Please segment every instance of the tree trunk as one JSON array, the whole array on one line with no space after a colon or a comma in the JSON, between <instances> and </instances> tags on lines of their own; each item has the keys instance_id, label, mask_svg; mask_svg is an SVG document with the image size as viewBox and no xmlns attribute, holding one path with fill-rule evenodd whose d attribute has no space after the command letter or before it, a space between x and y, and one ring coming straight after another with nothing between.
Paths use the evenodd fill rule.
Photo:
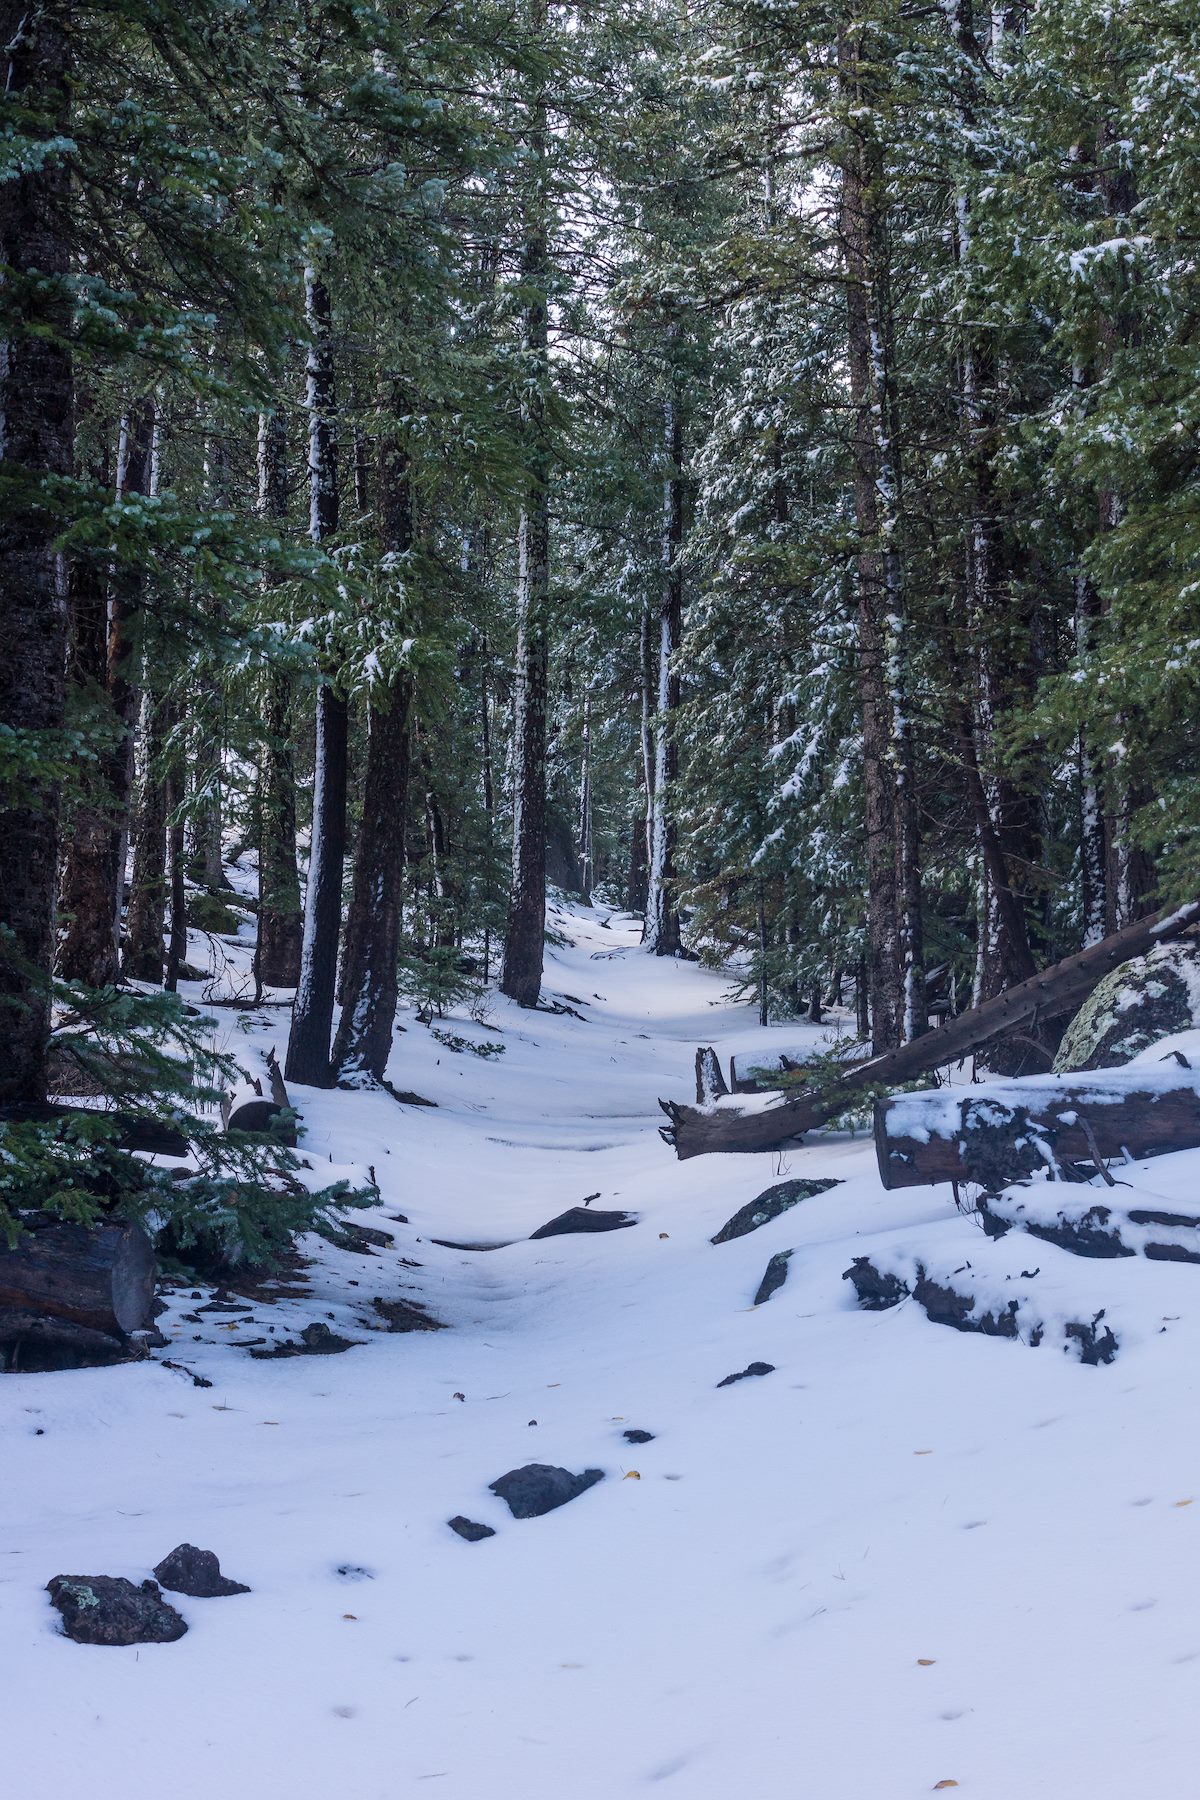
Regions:
<instances>
[{"instance_id":1,"label":"tree trunk","mask_svg":"<svg viewBox=\"0 0 1200 1800\"><path fill-rule=\"evenodd\" d=\"M297 859L295 805L296 780L291 735L291 681L284 672L271 668L266 677L265 738L259 802L259 895L257 957L257 979L268 986L295 987L299 980L303 924ZM260 414L258 433L259 510L262 518L283 522L287 517L286 421L281 413Z\"/></svg>"},{"instance_id":2,"label":"tree trunk","mask_svg":"<svg viewBox=\"0 0 1200 1800\"><path fill-rule=\"evenodd\" d=\"M655 708L653 722L654 764L649 851L648 895L643 943L658 956L678 956L682 944L677 894L675 796L678 774L678 749L674 734L681 690L677 662L682 633L683 431L681 404L674 370L668 372L671 385L663 408L663 443L665 459ZM679 327L673 325L668 334L672 354Z\"/></svg>"},{"instance_id":3,"label":"tree trunk","mask_svg":"<svg viewBox=\"0 0 1200 1800\"><path fill-rule=\"evenodd\" d=\"M368 746L352 892L347 918L342 976L343 1005L332 1061L341 1078L381 1082L390 1056L398 993L397 977L405 853L405 831L410 765L409 717L412 685L407 671L395 676L380 704L372 700L368 709ZM407 456L397 447L385 442L380 470L385 550L396 558L406 556L413 544L413 504Z\"/></svg>"},{"instance_id":4,"label":"tree trunk","mask_svg":"<svg viewBox=\"0 0 1200 1800\"><path fill-rule=\"evenodd\" d=\"M62 975L99 988L117 981L134 767L135 734L140 697L133 670L144 577L140 571L126 570L112 577L107 607L103 682L114 740L99 756L94 796L78 821L68 853L62 884L62 905L69 921L58 955ZM151 493L155 460L155 408L153 400L143 398L121 420L115 484L117 499ZM96 658L96 578L81 570L78 585L77 658L91 672Z\"/></svg>"},{"instance_id":5,"label":"tree trunk","mask_svg":"<svg viewBox=\"0 0 1200 1800\"><path fill-rule=\"evenodd\" d=\"M905 705L904 599L899 544L899 475L894 438L882 153L874 131L865 74L869 59L860 39L843 26L837 39L841 93L853 111L842 158L841 230L847 283L847 361L853 410L854 501L860 548L857 556L859 680L863 736L868 885L867 957L872 1035L876 1050L889 1049L924 1028L916 1006L922 983L919 874L912 746Z\"/></svg>"},{"instance_id":6,"label":"tree trunk","mask_svg":"<svg viewBox=\"0 0 1200 1800\"><path fill-rule=\"evenodd\" d=\"M164 920L168 886L166 843L167 826L166 799L162 768L165 708L163 702L147 696L144 712L144 760L136 822L130 898L126 923L125 972L131 979L162 983L165 954Z\"/></svg>"},{"instance_id":7,"label":"tree trunk","mask_svg":"<svg viewBox=\"0 0 1200 1800\"><path fill-rule=\"evenodd\" d=\"M539 91L531 105L527 140L532 160L522 278L531 298L525 313L524 341L529 370L525 418L529 459L526 491L519 525L517 602L518 626L513 731L513 836L511 881L500 990L522 1007L536 1007L540 993L544 954L546 858L546 738L550 532L549 505L550 453L546 415L549 380L547 293L550 273L547 110L545 95ZM533 27L543 34L548 11L544 0L535 0Z\"/></svg>"},{"instance_id":8,"label":"tree trunk","mask_svg":"<svg viewBox=\"0 0 1200 1800\"><path fill-rule=\"evenodd\" d=\"M71 266L66 232L71 180L61 152L50 149L0 188L0 253L12 279L21 282L21 321L0 355L0 454L4 473L36 484L72 474L74 390L69 335L72 307L63 281ZM60 797L55 782L30 778L4 806L0 818L0 1005L3 1009L4 1052L0 1062L0 1100L38 1100L44 1093L54 935ZM0 723L53 751L63 725L68 624L66 571L55 544L56 520L35 501L10 494L0 514L0 580L4 595L4 654L0 661ZM46 114L50 129L63 139L69 134L68 27L71 9L65 4L34 9L0 0L0 34L9 102Z\"/></svg>"},{"instance_id":9,"label":"tree trunk","mask_svg":"<svg viewBox=\"0 0 1200 1800\"><path fill-rule=\"evenodd\" d=\"M348 758L348 712L346 700L324 679L318 689L313 814L299 979L294 1004L285 1071L287 1080L320 1087L333 1085L330 1044L335 995L345 847ZM309 450L310 538L319 546L338 528L334 374L331 309L327 287L311 266L305 273L306 316L310 335L306 398L309 416Z\"/></svg>"},{"instance_id":10,"label":"tree trunk","mask_svg":"<svg viewBox=\"0 0 1200 1800\"><path fill-rule=\"evenodd\" d=\"M594 879L592 801L591 742L591 692L585 694L582 734L577 843L577 857L579 866L582 897L585 904L591 905L591 891Z\"/></svg>"}]
</instances>

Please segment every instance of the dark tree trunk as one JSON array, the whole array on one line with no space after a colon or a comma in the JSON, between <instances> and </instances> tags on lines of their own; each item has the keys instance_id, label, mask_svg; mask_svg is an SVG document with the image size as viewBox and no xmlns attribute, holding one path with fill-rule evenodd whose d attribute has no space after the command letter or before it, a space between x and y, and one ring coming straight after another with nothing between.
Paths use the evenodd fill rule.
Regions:
<instances>
[{"instance_id":1,"label":"dark tree trunk","mask_svg":"<svg viewBox=\"0 0 1200 1800\"><path fill-rule=\"evenodd\" d=\"M403 672L394 678L381 703L371 702L368 709L368 746L352 892L347 918L342 975L343 1006L332 1061L341 1077L379 1082L384 1076L391 1048L398 993L397 978L405 855L405 831L410 765L411 678ZM385 442L379 470L385 549L401 557L411 549L413 538L412 497L407 458L399 448Z\"/></svg>"},{"instance_id":2,"label":"dark tree trunk","mask_svg":"<svg viewBox=\"0 0 1200 1800\"><path fill-rule=\"evenodd\" d=\"M525 415L529 468L518 538L518 633L513 731L513 840L511 881L500 990L524 1008L536 1007L540 993L544 954L546 864L546 738L550 533L549 502L550 455L545 402L549 383L547 290L550 276L547 112L545 95L539 92L532 103L528 141L533 162L522 275L531 297L525 315L524 338L530 369ZM535 24L544 32L547 12L544 0L535 0Z\"/></svg>"},{"instance_id":3,"label":"dark tree trunk","mask_svg":"<svg viewBox=\"0 0 1200 1800\"><path fill-rule=\"evenodd\" d=\"M168 884L170 907L170 925L166 956L165 989L176 992L181 969L186 962L187 940L185 867L186 863L185 829L182 820L183 786L178 767L178 746L172 743L164 783L164 800L167 823ZM169 735L178 731L178 713L173 708L168 716Z\"/></svg>"},{"instance_id":4,"label":"dark tree trunk","mask_svg":"<svg viewBox=\"0 0 1200 1800\"><path fill-rule=\"evenodd\" d=\"M104 677L113 741L100 757L90 808L80 818L69 849L62 885L62 906L69 920L58 958L64 976L99 987L118 979L120 935L133 785L135 736L140 697L134 666L143 581L140 571L125 570L114 576L108 598ZM122 418L116 470L116 496L147 495L152 487L155 425L155 403L143 398ZM77 629L87 635L78 641L78 660L91 664L95 655L95 578L81 571L80 611Z\"/></svg>"},{"instance_id":5,"label":"dark tree trunk","mask_svg":"<svg viewBox=\"0 0 1200 1800\"><path fill-rule=\"evenodd\" d=\"M303 925L296 845L295 769L291 733L291 682L285 673L273 668L266 676L265 742L259 800L259 887L257 979L268 986L295 987L299 980ZM258 440L259 508L262 518L283 522L287 517L286 422L281 412L260 415Z\"/></svg>"},{"instance_id":6,"label":"dark tree trunk","mask_svg":"<svg viewBox=\"0 0 1200 1800\"><path fill-rule=\"evenodd\" d=\"M7 268L6 285L19 285L6 304L21 315L0 359L0 450L4 474L36 482L71 476L73 446L73 369L67 341L71 315L69 295L56 283L70 268L67 228L71 178L53 150L0 190L0 253ZM0 814L0 1006L3 1010L3 1055L0 1059L0 1100L38 1100L44 1095L59 833L59 795L52 781L29 781ZM67 583L53 516L40 510L34 493L27 500L10 494L0 515L0 582L4 595L4 653L0 660L0 723L16 732L54 736L63 725L68 627ZM0 0L0 39L8 99L45 115L49 130L64 138L69 133L68 4L32 9Z\"/></svg>"},{"instance_id":7,"label":"dark tree trunk","mask_svg":"<svg viewBox=\"0 0 1200 1800\"><path fill-rule=\"evenodd\" d=\"M313 816L299 981L296 992L285 1070L287 1080L320 1087L332 1085L330 1041L336 987L346 829L348 754L348 712L346 700L325 680L318 689ZM326 286L311 267L306 273L306 314L310 336L308 370L310 537L319 546L337 529L338 517L334 374L331 307Z\"/></svg>"}]
</instances>

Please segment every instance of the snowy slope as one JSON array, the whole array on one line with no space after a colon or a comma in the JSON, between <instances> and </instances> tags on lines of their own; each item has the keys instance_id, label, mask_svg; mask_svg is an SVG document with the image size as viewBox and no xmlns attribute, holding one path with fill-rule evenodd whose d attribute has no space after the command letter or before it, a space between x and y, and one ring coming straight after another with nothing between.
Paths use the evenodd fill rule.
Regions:
<instances>
[{"instance_id":1,"label":"snowy slope","mask_svg":"<svg viewBox=\"0 0 1200 1800\"><path fill-rule=\"evenodd\" d=\"M397 1042L390 1079L439 1103L436 1110L400 1106L389 1095L298 1092L313 1164L378 1177L385 1204L350 1219L393 1234L396 1248L368 1256L306 1239L307 1292L226 1321L184 1289L164 1317L171 1357L214 1384L204 1389L161 1363L0 1381L0 1709L6 1794L39 1800L80 1791L102 1800L161 1790L180 1800L234 1791L253 1800L400 1800L429 1791L450 1800L614 1800L657 1791L686 1800L904 1800L956 1781L966 1800L1112 1800L1192 1794L1200 1640L1200 1452L1195 1431L1200 1268L1132 1259L1096 1264L1016 1234L992 1245L941 1188L883 1194L868 1141L826 1136L781 1155L675 1160L657 1138L657 1095L688 1097L696 1044L741 1051L773 1045L710 972L641 955L631 923L572 912L572 948L552 953L546 981L587 1019L496 1009L492 1025L448 1020L447 1031L506 1045L495 1059L452 1053L412 1019ZM997 1341L932 1326L912 1301L880 1314L857 1312L843 1270L862 1254L963 1265L997 1288L1034 1267L1063 1309L1105 1306L1122 1345L1112 1367L1086 1368L1056 1345ZM144 1575L181 1539L212 1549L252 1594L213 1602L176 1597L191 1630L179 1643L125 1651L79 1647L61 1638L42 1586L56 1572ZM555 1514L516 1522L486 1484L532 1460L605 1469L607 1479ZM745 1237L714 1247L708 1239L747 1200L785 1176L835 1176L842 1184ZM632 1230L528 1242L529 1231L587 1197L639 1215ZM314 1319L361 1341L343 1356L251 1360L246 1340L289 1336ZM1197 1203L1200 1156L1191 1152L1127 1172L1142 1192ZM385 1335L369 1302L406 1294L452 1329ZM769 1256L794 1248L787 1285L761 1308L750 1304ZM249 1065L281 1037L283 1012L263 1011L244 1041ZM496 1527L490 1541L464 1544L445 1525L458 1512ZM755 1359L776 1371L722 1390L715 1384ZM627 1425L657 1434L635 1450L620 1436ZM432 1238L505 1246L481 1251L438 1247Z\"/></svg>"}]
</instances>

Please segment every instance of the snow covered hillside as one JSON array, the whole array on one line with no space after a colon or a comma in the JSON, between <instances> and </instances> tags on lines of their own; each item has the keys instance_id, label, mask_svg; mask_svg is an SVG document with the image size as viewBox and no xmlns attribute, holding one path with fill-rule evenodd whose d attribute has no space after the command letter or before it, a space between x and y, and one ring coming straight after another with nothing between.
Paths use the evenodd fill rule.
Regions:
<instances>
[{"instance_id":1,"label":"snow covered hillside","mask_svg":"<svg viewBox=\"0 0 1200 1800\"><path fill-rule=\"evenodd\" d=\"M1196 1429L1200 1268L1139 1258L1092 1262L1017 1232L992 1243L941 1187L883 1193L869 1140L827 1134L784 1154L675 1161L658 1137L658 1095L688 1097L697 1043L728 1053L777 1046L709 971L639 953L633 922L599 908L560 915L572 946L549 952L545 993L574 1010L442 1021L444 1037L505 1046L489 1056L450 1046L406 1014L389 1077L437 1106L402 1105L386 1092L296 1092L317 1172L377 1178L383 1204L347 1217L387 1240L340 1248L311 1237L279 1297L212 1312L209 1290L178 1288L160 1323L172 1345L147 1364L0 1381L0 1667L4 1792L22 1800L242 1794L249 1800L401 1800L428 1792L448 1800L616 1800L657 1792L684 1800L904 1800L957 1785L966 1800L1115 1800L1191 1794L1200 1663L1200 1457ZM990 1301L1018 1282L1057 1319L1104 1312L1120 1346L1110 1366L1085 1367L1058 1336L1033 1347L935 1327L912 1300L880 1313L858 1311L845 1269L864 1254L966 1275ZM138 1650L85 1649L63 1638L43 1587L58 1572L143 1577L183 1540L214 1550L249 1595L179 1602L189 1635ZM604 1480L548 1516L515 1520L488 1483L529 1461L604 1471ZM839 1184L732 1242L709 1242L732 1214L774 1182L832 1177ZM1126 1170L1144 1204L1196 1205L1200 1152ZM529 1241L537 1226L581 1203L637 1215L634 1228ZM316 1321L355 1342L343 1355L251 1357ZM242 1041L226 1010L220 1028L253 1068L285 1031L286 1013L263 1009ZM415 1301L447 1330L388 1332L386 1302ZM751 1304L770 1257L793 1250L783 1288ZM459 1513L495 1529L485 1542L465 1543L446 1523ZM772 1372L719 1387L754 1361Z\"/></svg>"}]
</instances>

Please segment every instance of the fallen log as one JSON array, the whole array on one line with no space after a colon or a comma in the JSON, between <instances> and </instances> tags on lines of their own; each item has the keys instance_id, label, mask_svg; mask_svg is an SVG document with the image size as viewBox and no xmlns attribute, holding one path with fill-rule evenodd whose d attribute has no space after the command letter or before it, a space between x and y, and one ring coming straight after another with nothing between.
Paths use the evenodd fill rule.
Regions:
<instances>
[{"instance_id":1,"label":"fallen log","mask_svg":"<svg viewBox=\"0 0 1200 1800\"><path fill-rule=\"evenodd\" d=\"M1047 1074L979 1085L966 1090L946 1088L876 1101L874 1119L876 1154L885 1189L958 1181L973 1183L993 1194L1047 1166L1068 1174L1076 1164L1099 1170L1106 1161L1127 1154L1137 1159L1200 1145L1200 1074L1171 1065L1171 1071L1141 1068L1098 1071L1090 1077Z\"/></svg>"},{"instance_id":2,"label":"fallen log","mask_svg":"<svg viewBox=\"0 0 1200 1800\"><path fill-rule=\"evenodd\" d=\"M698 1105L705 1105L729 1092L715 1050L710 1047L697 1048L695 1064L696 1100Z\"/></svg>"},{"instance_id":3,"label":"fallen log","mask_svg":"<svg viewBox=\"0 0 1200 1800\"><path fill-rule=\"evenodd\" d=\"M188 1153L188 1142L183 1132L158 1120L120 1110L111 1115L96 1109L51 1101L16 1103L0 1107L0 1123L63 1123L79 1118L112 1117L117 1125L117 1144L121 1149L182 1157Z\"/></svg>"},{"instance_id":4,"label":"fallen log","mask_svg":"<svg viewBox=\"0 0 1200 1800\"><path fill-rule=\"evenodd\" d=\"M1200 900L1171 911L1143 919L1044 970L920 1038L850 1067L819 1088L763 1096L759 1106L751 1110L722 1099L700 1108L660 1100L669 1121L659 1132L682 1160L708 1152L755 1152L773 1149L844 1113L866 1089L898 1085L960 1060L990 1042L1030 1024L1075 1010L1109 970L1156 945L1181 935L1200 921Z\"/></svg>"},{"instance_id":5,"label":"fallen log","mask_svg":"<svg viewBox=\"0 0 1200 1800\"><path fill-rule=\"evenodd\" d=\"M272 1051L267 1060L268 1076L272 1098L263 1096L261 1080L255 1079L225 1096L221 1108L222 1120L225 1131L238 1131L251 1134L270 1134L279 1118L291 1110L283 1079ZM294 1122L282 1137L283 1144L294 1148L298 1142Z\"/></svg>"},{"instance_id":6,"label":"fallen log","mask_svg":"<svg viewBox=\"0 0 1200 1800\"><path fill-rule=\"evenodd\" d=\"M0 1359L9 1370L58 1368L119 1361L139 1352L133 1334L152 1330L156 1264L150 1241L137 1224L113 1221L88 1227L65 1223L36 1225L10 1249L0 1250Z\"/></svg>"}]
</instances>

